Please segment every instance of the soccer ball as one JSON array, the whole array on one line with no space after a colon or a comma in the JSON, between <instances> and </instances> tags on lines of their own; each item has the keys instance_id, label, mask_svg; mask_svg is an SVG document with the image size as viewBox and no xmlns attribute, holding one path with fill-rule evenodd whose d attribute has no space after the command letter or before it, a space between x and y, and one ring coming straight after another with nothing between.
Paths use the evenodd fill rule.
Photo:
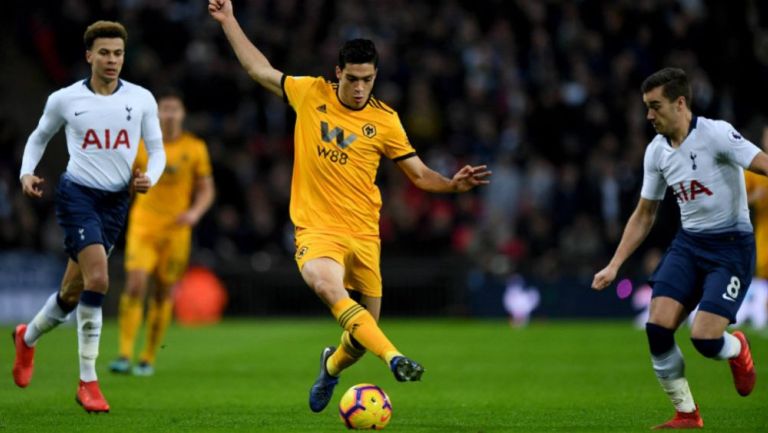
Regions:
<instances>
[{"instance_id":1,"label":"soccer ball","mask_svg":"<svg viewBox=\"0 0 768 433\"><path fill-rule=\"evenodd\" d=\"M339 413L342 420L348 429L367 429L380 430L385 428L391 418L392 412L392 406L386 393L378 386L371 384L358 384L348 389L341 398L339 405Z\"/></svg>"}]
</instances>

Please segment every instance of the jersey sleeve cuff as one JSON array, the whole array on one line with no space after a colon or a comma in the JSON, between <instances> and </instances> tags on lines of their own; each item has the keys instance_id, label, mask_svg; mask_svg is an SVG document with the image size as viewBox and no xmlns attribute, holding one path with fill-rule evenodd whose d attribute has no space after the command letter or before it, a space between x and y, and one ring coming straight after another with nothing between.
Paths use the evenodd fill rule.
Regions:
<instances>
[{"instance_id":1,"label":"jersey sleeve cuff","mask_svg":"<svg viewBox=\"0 0 768 433\"><path fill-rule=\"evenodd\" d=\"M283 74L280 80L280 86L283 93L283 99L286 104L290 104L289 102L287 93L285 89L285 83L287 76L286 74Z\"/></svg>"},{"instance_id":2,"label":"jersey sleeve cuff","mask_svg":"<svg viewBox=\"0 0 768 433\"><path fill-rule=\"evenodd\" d=\"M412 152L405 154L392 159L392 161L397 162L399 162L403 160L408 159L417 155L416 152Z\"/></svg>"}]
</instances>

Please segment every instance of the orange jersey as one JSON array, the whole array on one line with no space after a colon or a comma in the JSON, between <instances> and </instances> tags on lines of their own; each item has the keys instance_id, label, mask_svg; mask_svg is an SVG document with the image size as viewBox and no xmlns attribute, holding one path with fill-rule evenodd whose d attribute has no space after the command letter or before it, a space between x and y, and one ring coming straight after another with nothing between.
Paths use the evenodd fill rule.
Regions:
<instances>
[{"instance_id":1,"label":"orange jersey","mask_svg":"<svg viewBox=\"0 0 768 433\"><path fill-rule=\"evenodd\" d=\"M295 152L291 192L290 213L293 223L298 227L365 235L378 235L381 195L375 181L380 159L384 156L395 161L413 156L415 152L408 139L396 112L372 96L363 108L356 110L344 106L337 97L337 85L318 77L303 77L283 76L282 86L286 100L295 111L297 117L294 134Z\"/></svg>"},{"instance_id":2,"label":"orange jersey","mask_svg":"<svg viewBox=\"0 0 768 433\"><path fill-rule=\"evenodd\" d=\"M761 188L765 196L751 204L756 245L756 276L763 278L768 278L768 201L765 197L768 197L768 178L745 170L745 177L747 193L751 195Z\"/></svg>"},{"instance_id":3,"label":"orange jersey","mask_svg":"<svg viewBox=\"0 0 768 433\"><path fill-rule=\"evenodd\" d=\"M164 143L167 161L165 169L157 184L151 187L147 194L137 194L130 215L130 225L136 224L158 230L174 227L176 218L190 207L195 186L198 179L211 176L212 170L208 153L205 142L190 133L184 132L180 137L173 141ZM141 144L133 167L145 171L148 157L145 148Z\"/></svg>"}]
</instances>

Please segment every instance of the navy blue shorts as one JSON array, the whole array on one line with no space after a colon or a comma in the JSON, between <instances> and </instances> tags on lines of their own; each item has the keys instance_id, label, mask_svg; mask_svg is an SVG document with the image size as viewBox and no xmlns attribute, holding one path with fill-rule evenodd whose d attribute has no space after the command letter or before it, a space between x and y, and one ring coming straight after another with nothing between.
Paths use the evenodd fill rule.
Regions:
<instances>
[{"instance_id":1,"label":"navy blue shorts","mask_svg":"<svg viewBox=\"0 0 768 433\"><path fill-rule=\"evenodd\" d=\"M77 254L89 245L98 243L104 245L105 250L109 254L125 225L130 202L130 195L128 191L111 192L88 187L75 183L64 173L61 177L56 190L56 216L59 224L65 232L65 252L77 263Z\"/></svg>"},{"instance_id":2,"label":"navy blue shorts","mask_svg":"<svg viewBox=\"0 0 768 433\"><path fill-rule=\"evenodd\" d=\"M664 296L672 298L683 304L687 310L691 311L698 305L700 310L709 312L727 318L734 324L737 312L744 299L755 269L755 242L753 233L743 232L733 232L713 234L699 234L680 230L649 280L653 288L653 297Z\"/></svg>"}]
</instances>

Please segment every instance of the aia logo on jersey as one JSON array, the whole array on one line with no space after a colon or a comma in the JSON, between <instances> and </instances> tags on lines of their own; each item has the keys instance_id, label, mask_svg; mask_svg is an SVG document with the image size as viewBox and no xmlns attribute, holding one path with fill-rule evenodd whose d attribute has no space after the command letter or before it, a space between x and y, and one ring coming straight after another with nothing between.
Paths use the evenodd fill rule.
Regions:
<instances>
[{"instance_id":1,"label":"aia logo on jersey","mask_svg":"<svg viewBox=\"0 0 768 433\"><path fill-rule=\"evenodd\" d=\"M695 200L699 196L703 194L710 196L714 195L710 189L695 179L690 181L688 187L686 188L685 182L680 182L675 186L671 186L678 203L684 203Z\"/></svg>"},{"instance_id":2,"label":"aia logo on jersey","mask_svg":"<svg viewBox=\"0 0 768 433\"><path fill-rule=\"evenodd\" d=\"M99 149L116 149L123 144L127 149L131 148L127 132L125 129L121 129L117 134L114 142L111 141L111 131L105 128L103 136L100 137L98 133L93 129L89 129L86 133L82 145L82 149L85 150L90 146L94 146Z\"/></svg>"}]
</instances>

